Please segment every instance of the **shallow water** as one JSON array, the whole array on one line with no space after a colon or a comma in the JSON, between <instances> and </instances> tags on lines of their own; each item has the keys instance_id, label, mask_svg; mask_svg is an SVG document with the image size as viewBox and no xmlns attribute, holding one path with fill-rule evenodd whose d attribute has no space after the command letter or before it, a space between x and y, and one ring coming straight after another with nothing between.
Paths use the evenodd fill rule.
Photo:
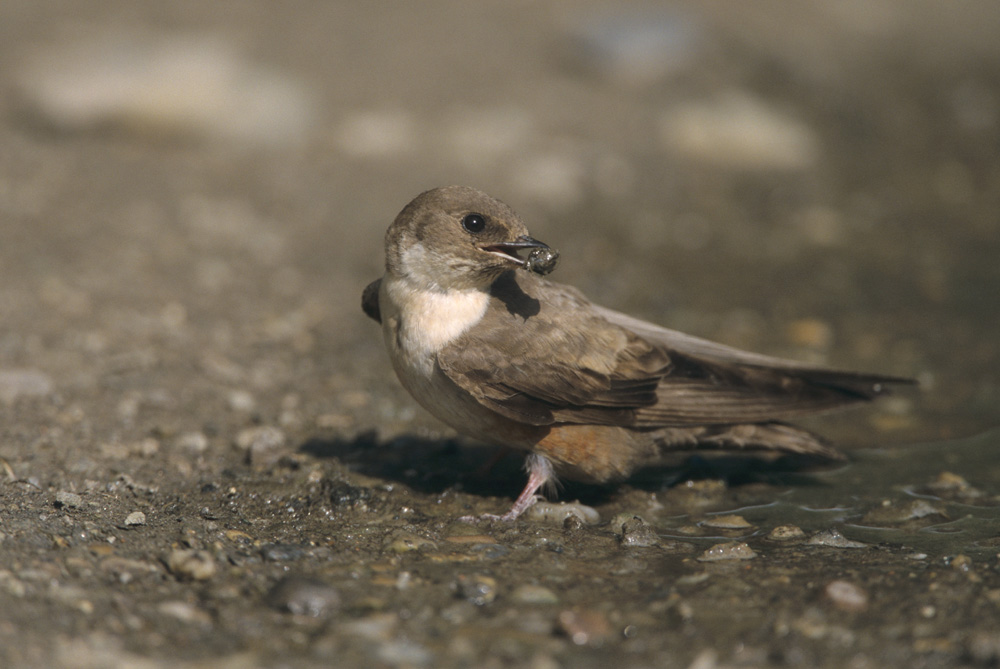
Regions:
<instances>
[{"instance_id":1,"label":"shallow water","mask_svg":"<svg viewBox=\"0 0 1000 669\"><path fill-rule=\"evenodd\" d=\"M993 558L1000 543L1000 428L968 438L885 449L860 450L851 453L851 462L837 469L812 474L813 484L790 486L780 491L773 502L713 511L709 516L740 515L758 529L790 524L798 526L808 534L837 527L847 539L870 544L887 544L909 547L916 551L946 555L964 554L976 558ZM700 536L698 542L739 539L743 540L764 534L764 530L757 529L744 535L725 534ZM943 490L932 485L944 474L963 478L968 487L955 484ZM668 524L683 525L702 516L683 515L670 518ZM690 536L667 532L663 536L692 541ZM926 501L928 505L909 506L916 500Z\"/></svg>"}]
</instances>

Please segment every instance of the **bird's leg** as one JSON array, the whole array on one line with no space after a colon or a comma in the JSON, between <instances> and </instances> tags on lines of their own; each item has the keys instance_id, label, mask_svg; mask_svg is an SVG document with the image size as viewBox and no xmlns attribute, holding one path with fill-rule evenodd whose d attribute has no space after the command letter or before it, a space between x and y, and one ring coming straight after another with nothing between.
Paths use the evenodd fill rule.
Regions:
<instances>
[{"instance_id":1,"label":"bird's leg","mask_svg":"<svg viewBox=\"0 0 1000 669\"><path fill-rule=\"evenodd\" d=\"M542 487L554 480L553 468L549 460L543 456L535 454L530 454L525 461L529 476L526 485L508 512L502 515L486 514L479 516L464 516L460 520L474 522L480 520L499 520L507 522L513 521L541 499L541 496L537 494Z\"/></svg>"}]
</instances>

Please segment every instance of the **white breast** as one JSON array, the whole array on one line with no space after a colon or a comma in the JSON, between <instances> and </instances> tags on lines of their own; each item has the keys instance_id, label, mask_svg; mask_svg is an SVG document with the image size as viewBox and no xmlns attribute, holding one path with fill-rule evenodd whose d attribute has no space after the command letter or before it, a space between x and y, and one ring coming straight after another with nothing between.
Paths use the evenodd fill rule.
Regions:
<instances>
[{"instance_id":1,"label":"white breast","mask_svg":"<svg viewBox=\"0 0 1000 669\"><path fill-rule=\"evenodd\" d=\"M446 293L414 289L399 279L393 280L387 275L383 278L380 299L385 344L400 382L421 405L438 418L463 433L488 441L495 425L491 412L484 410L473 397L454 384L437 366L437 354L444 347L481 321L487 309L489 296L481 291L453 291Z\"/></svg>"},{"instance_id":2,"label":"white breast","mask_svg":"<svg viewBox=\"0 0 1000 669\"><path fill-rule=\"evenodd\" d=\"M440 350L479 322L485 314L489 300L489 295L479 290L450 291L444 292L430 290L414 289L404 281L391 279L387 276L383 279L380 300L380 307L383 313L383 330L387 345L398 369L398 363L430 377L434 368L434 358Z\"/></svg>"}]
</instances>

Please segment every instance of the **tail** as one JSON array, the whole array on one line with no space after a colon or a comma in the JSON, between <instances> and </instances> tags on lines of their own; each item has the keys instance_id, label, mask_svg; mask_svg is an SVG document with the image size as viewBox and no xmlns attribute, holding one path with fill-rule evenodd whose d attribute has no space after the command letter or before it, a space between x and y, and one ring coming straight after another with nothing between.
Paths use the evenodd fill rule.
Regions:
<instances>
[{"instance_id":1,"label":"tail","mask_svg":"<svg viewBox=\"0 0 1000 669\"><path fill-rule=\"evenodd\" d=\"M815 434L793 426L777 422L762 423L672 428L661 428L652 433L657 446L663 451L700 449L705 448L734 451L741 450L770 451L814 457L840 462L846 458L841 452Z\"/></svg>"}]
</instances>

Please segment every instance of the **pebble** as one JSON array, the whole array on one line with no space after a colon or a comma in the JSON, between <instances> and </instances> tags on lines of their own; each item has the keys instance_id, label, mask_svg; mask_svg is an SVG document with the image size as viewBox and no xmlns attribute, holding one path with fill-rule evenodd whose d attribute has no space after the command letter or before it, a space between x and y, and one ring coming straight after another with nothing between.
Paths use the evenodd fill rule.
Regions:
<instances>
[{"instance_id":1,"label":"pebble","mask_svg":"<svg viewBox=\"0 0 1000 669\"><path fill-rule=\"evenodd\" d=\"M985 497L985 493L969 484L967 480L959 475L946 471L941 473L924 487L924 491L941 498L966 502L973 502L978 499Z\"/></svg>"},{"instance_id":2,"label":"pebble","mask_svg":"<svg viewBox=\"0 0 1000 669\"><path fill-rule=\"evenodd\" d=\"M722 502L727 490L726 482L718 479L701 479L697 480L688 480L681 484L672 487L665 494L666 502L679 505L688 508L697 508L716 505Z\"/></svg>"},{"instance_id":3,"label":"pebble","mask_svg":"<svg viewBox=\"0 0 1000 669\"><path fill-rule=\"evenodd\" d=\"M469 575L459 574L453 586L459 596L477 606L481 606L492 603L497 598L497 583L494 578L483 574L475 574Z\"/></svg>"},{"instance_id":4,"label":"pebble","mask_svg":"<svg viewBox=\"0 0 1000 669\"><path fill-rule=\"evenodd\" d=\"M301 559L307 555L307 551L299 546L291 544L268 544L260 547L260 553L263 560L267 562L288 562Z\"/></svg>"},{"instance_id":5,"label":"pebble","mask_svg":"<svg viewBox=\"0 0 1000 669\"><path fill-rule=\"evenodd\" d=\"M971 634L966 643L966 648L970 658L981 666L996 666L1000 661L1000 631L991 630L987 631L978 631Z\"/></svg>"},{"instance_id":6,"label":"pebble","mask_svg":"<svg viewBox=\"0 0 1000 669\"><path fill-rule=\"evenodd\" d=\"M81 495L66 491L60 491L55 494L55 506L58 508L77 508L83 505L83 499Z\"/></svg>"},{"instance_id":7,"label":"pebble","mask_svg":"<svg viewBox=\"0 0 1000 669\"><path fill-rule=\"evenodd\" d=\"M127 526L141 526L146 524L146 516L144 512L140 511L134 511L125 518L124 524Z\"/></svg>"},{"instance_id":8,"label":"pebble","mask_svg":"<svg viewBox=\"0 0 1000 669\"><path fill-rule=\"evenodd\" d=\"M433 654L423 646L415 642L406 640L392 640L380 644L377 649L376 654L379 660L391 666L406 667L414 666L418 667L430 665L433 659Z\"/></svg>"},{"instance_id":9,"label":"pebble","mask_svg":"<svg viewBox=\"0 0 1000 669\"><path fill-rule=\"evenodd\" d=\"M523 604L534 605L540 605L557 604L559 600L558 595L550 589L543 586L530 584L524 584L516 588L511 595L511 599L516 602Z\"/></svg>"},{"instance_id":10,"label":"pebble","mask_svg":"<svg viewBox=\"0 0 1000 669\"><path fill-rule=\"evenodd\" d=\"M614 11L580 23L570 31L569 40L573 62L585 71L594 73L615 82L636 86L650 85L685 69L695 60L703 31L694 14L666 8L654 10L632 10L619 8Z\"/></svg>"},{"instance_id":11,"label":"pebble","mask_svg":"<svg viewBox=\"0 0 1000 669\"><path fill-rule=\"evenodd\" d=\"M750 523L741 516L729 514L731 515L711 516L702 521L700 524L705 527L720 529L739 530L749 529L753 527Z\"/></svg>"},{"instance_id":12,"label":"pebble","mask_svg":"<svg viewBox=\"0 0 1000 669\"><path fill-rule=\"evenodd\" d=\"M724 167L748 170L791 170L808 168L818 161L820 154L820 142L815 132L806 124L746 91L732 91L711 101L679 103L664 113L660 120L660 138L665 148L684 154L692 158Z\"/></svg>"},{"instance_id":13,"label":"pebble","mask_svg":"<svg viewBox=\"0 0 1000 669\"><path fill-rule=\"evenodd\" d=\"M806 543L809 545L815 545L849 549L866 548L870 545L864 543L850 540L843 536L839 530L835 529L830 529L818 532L811 537Z\"/></svg>"},{"instance_id":14,"label":"pebble","mask_svg":"<svg viewBox=\"0 0 1000 669\"><path fill-rule=\"evenodd\" d=\"M179 578L199 581L211 579L216 573L215 559L207 552L202 550L188 549L174 549L167 557L165 561L168 570Z\"/></svg>"},{"instance_id":15,"label":"pebble","mask_svg":"<svg viewBox=\"0 0 1000 669\"><path fill-rule=\"evenodd\" d=\"M709 648L701 651L687 668L688 669L716 669L719 667L718 660L718 651Z\"/></svg>"},{"instance_id":16,"label":"pebble","mask_svg":"<svg viewBox=\"0 0 1000 669\"><path fill-rule=\"evenodd\" d=\"M938 508L926 500L918 499L902 504L897 504L890 502L884 502L882 506L870 510L861 518L861 523L875 526L886 525L896 525L933 516L946 518L944 511Z\"/></svg>"},{"instance_id":17,"label":"pebble","mask_svg":"<svg viewBox=\"0 0 1000 669\"><path fill-rule=\"evenodd\" d=\"M254 397L250 392L243 390L235 390L230 392L227 398L227 404L232 411L243 413L250 413L256 408L256 402Z\"/></svg>"},{"instance_id":18,"label":"pebble","mask_svg":"<svg viewBox=\"0 0 1000 669\"><path fill-rule=\"evenodd\" d=\"M529 508L525 515L530 520L537 522L563 527L568 518L574 517L584 524L591 525L597 524L600 520L599 513L593 508L577 502L563 502L555 503L542 501Z\"/></svg>"},{"instance_id":19,"label":"pebble","mask_svg":"<svg viewBox=\"0 0 1000 669\"><path fill-rule=\"evenodd\" d=\"M560 612L557 619L558 629L565 634L576 645L600 646L612 637L612 628L606 616L601 612L591 609L569 609Z\"/></svg>"},{"instance_id":20,"label":"pebble","mask_svg":"<svg viewBox=\"0 0 1000 669\"><path fill-rule=\"evenodd\" d=\"M624 521L621 526L620 541L621 545L627 547L649 547L658 545L660 542L660 538L649 524L637 516L633 517Z\"/></svg>"},{"instance_id":21,"label":"pebble","mask_svg":"<svg viewBox=\"0 0 1000 669\"><path fill-rule=\"evenodd\" d=\"M144 561L130 559L112 555L103 559L100 564L100 569L118 580L119 583L124 584L130 583L138 576L157 573L161 573L161 569L158 565Z\"/></svg>"},{"instance_id":22,"label":"pebble","mask_svg":"<svg viewBox=\"0 0 1000 669\"><path fill-rule=\"evenodd\" d=\"M279 610L289 612L296 615L302 615L314 617L323 617L337 610L340 605L340 596L338 590L321 580L298 576L290 576L281 580L270 589L265 598L268 605Z\"/></svg>"},{"instance_id":23,"label":"pebble","mask_svg":"<svg viewBox=\"0 0 1000 669\"><path fill-rule=\"evenodd\" d=\"M387 612L370 615L356 620L352 620L344 623L343 630L349 635L371 640L386 640L393 637L400 623L400 618L398 614L393 612Z\"/></svg>"},{"instance_id":24,"label":"pebble","mask_svg":"<svg viewBox=\"0 0 1000 669\"><path fill-rule=\"evenodd\" d=\"M196 624L205 627L210 627L212 624L212 618L210 614L194 605L187 602L175 600L162 602L157 606L157 610L161 613L186 623Z\"/></svg>"},{"instance_id":25,"label":"pebble","mask_svg":"<svg viewBox=\"0 0 1000 669\"><path fill-rule=\"evenodd\" d=\"M54 383L49 375L37 369L6 369L0 371L0 401L11 403L22 397L43 397L53 393Z\"/></svg>"},{"instance_id":26,"label":"pebble","mask_svg":"<svg viewBox=\"0 0 1000 669\"><path fill-rule=\"evenodd\" d=\"M254 64L228 42L217 37L194 34L151 35L109 32L58 44L45 45L27 59L15 74L23 107L56 128L74 133L112 129L135 136L156 139L164 137L200 137L263 146L281 146L302 143L315 117L315 103L304 86L280 71Z\"/></svg>"},{"instance_id":27,"label":"pebble","mask_svg":"<svg viewBox=\"0 0 1000 669\"><path fill-rule=\"evenodd\" d=\"M209 445L209 441L206 435L201 432L194 431L181 434L177 438L175 444L178 448L197 455L205 452Z\"/></svg>"},{"instance_id":28,"label":"pebble","mask_svg":"<svg viewBox=\"0 0 1000 669\"><path fill-rule=\"evenodd\" d=\"M757 554L745 542L729 542L727 543L717 544L706 550L696 560L704 562L725 561L748 560L756 558Z\"/></svg>"},{"instance_id":29,"label":"pebble","mask_svg":"<svg viewBox=\"0 0 1000 669\"><path fill-rule=\"evenodd\" d=\"M415 534L404 532L397 532L390 536L386 543L386 550L395 553L404 553L421 550L425 548L436 548L435 542L429 539Z\"/></svg>"},{"instance_id":30,"label":"pebble","mask_svg":"<svg viewBox=\"0 0 1000 669\"><path fill-rule=\"evenodd\" d=\"M973 562L971 558L963 554L959 554L950 560L950 565L953 570L963 572L968 572L972 570Z\"/></svg>"},{"instance_id":31,"label":"pebble","mask_svg":"<svg viewBox=\"0 0 1000 669\"><path fill-rule=\"evenodd\" d=\"M283 451L286 441L285 431L273 426L258 426L241 430L235 438L235 445L245 453L245 457L248 463L256 465L266 465L275 462Z\"/></svg>"},{"instance_id":32,"label":"pebble","mask_svg":"<svg viewBox=\"0 0 1000 669\"><path fill-rule=\"evenodd\" d=\"M868 609L869 596L866 590L855 584L845 580L834 580L827 584L824 590L825 596L838 608L845 611L860 612Z\"/></svg>"},{"instance_id":33,"label":"pebble","mask_svg":"<svg viewBox=\"0 0 1000 669\"><path fill-rule=\"evenodd\" d=\"M776 541L789 541L801 539L805 537L804 531L796 525L781 525L772 529L767 536L770 539Z\"/></svg>"}]
</instances>

